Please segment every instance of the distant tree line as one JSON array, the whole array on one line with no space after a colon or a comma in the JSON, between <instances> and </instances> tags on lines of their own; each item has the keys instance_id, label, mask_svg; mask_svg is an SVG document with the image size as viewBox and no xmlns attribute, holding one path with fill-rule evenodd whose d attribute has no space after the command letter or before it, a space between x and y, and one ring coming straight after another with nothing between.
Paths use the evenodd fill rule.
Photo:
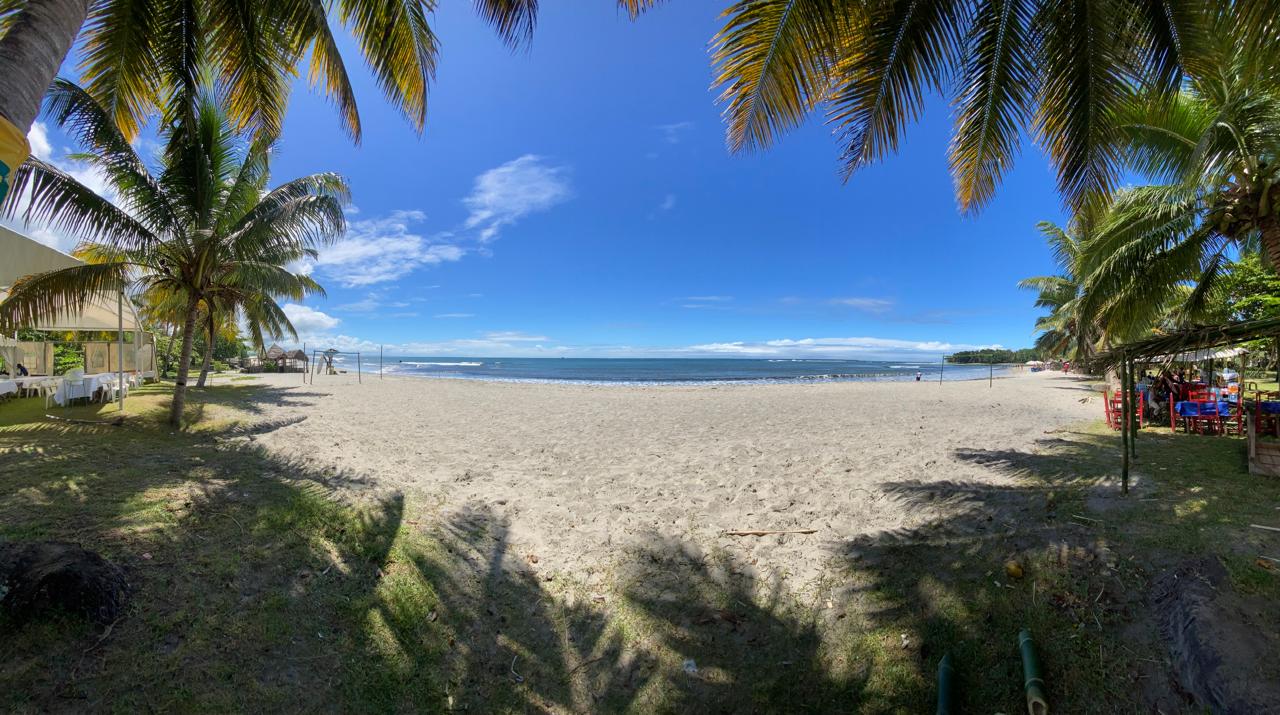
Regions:
<instances>
[{"instance_id":1,"label":"distant tree line","mask_svg":"<svg viewBox=\"0 0 1280 715\"><path fill-rule=\"evenodd\" d=\"M987 349L964 351L957 352L948 357L948 362L960 364L1016 363L1024 363L1028 361L1041 359L1038 350L1030 347L1016 350L1002 349Z\"/></svg>"}]
</instances>

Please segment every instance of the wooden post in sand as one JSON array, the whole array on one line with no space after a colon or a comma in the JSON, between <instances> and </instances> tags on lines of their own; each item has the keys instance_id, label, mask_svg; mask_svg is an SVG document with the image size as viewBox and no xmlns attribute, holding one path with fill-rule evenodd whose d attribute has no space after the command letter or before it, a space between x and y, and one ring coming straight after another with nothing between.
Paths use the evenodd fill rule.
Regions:
<instances>
[{"instance_id":1,"label":"wooden post in sand","mask_svg":"<svg viewBox=\"0 0 1280 715\"><path fill-rule=\"evenodd\" d=\"M1129 445L1131 458L1136 460L1136 437L1139 428L1138 419L1139 401L1141 396L1137 389L1137 382L1134 359L1129 357L1127 371L1129 382L1127 389L1128 398L1132 403L1129 410L1130 424L1130 434Z\"/></svg>"},{"instance_id":2,"label":"wooden post in sand","mask_svg":"<svg viewBox=\"0 0 1280 715\"><path fill-rule=\"evenodd\" d=\"M309 370L310 364L304 360L304 370L302 371L304 384L308 383L307 382L307 374ZM306 356L306 345L304 341L302 348L302 352L305 359Z\"/></svg>"},{"instance_id":3,"label":"wooden post in sand","mask_svg":"<svg viewBox=\"0 0 1280 715\"><path fill-rule=\"evenodd\" d=\"M1122 445L1122 492L1127 495L1128 489L1130 460L1129 443L1130 434L1129 405L1129 400L1123 398L1125 387L1127 383L1126 369L1127 365L1127 355L1122 354L1120 366L1120 376L1122 396L1121 405L1122 412L1121 419Z\"/></svg>"},{"instance_id":4,"label":"wooden post in sand","mask_svg":"<svg viewBox=\"0 0 1280 715\"><path fill-rule=\"evenodd\" d=\"M941 386L943 381L943 376L945 368L946 356L943 354L940 368L939 383ZM1280 370L1280 368L1277 369ZM1280 372L1277 373L1280 374Z\"/></svg>"},{"instance_id":5,"label":"wooden post in sand","mask_svg":"<svg viewBox=\"0 0 1280 715\"><path fill-rule=\"evenodd\" d=\"M994 363L989 361L989 388L993 386L993 367Z\"/></svg>"}]
</instances>

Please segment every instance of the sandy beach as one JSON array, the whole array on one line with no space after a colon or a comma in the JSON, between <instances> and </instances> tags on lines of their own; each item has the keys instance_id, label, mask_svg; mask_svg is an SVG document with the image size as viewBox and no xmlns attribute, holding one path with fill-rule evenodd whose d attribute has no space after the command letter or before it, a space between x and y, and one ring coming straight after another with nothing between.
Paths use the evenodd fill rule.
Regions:
<instances>
[{"instance_id":1,"label":"sandy beach","mask_svg":"<svg viewBox=\"0 0 1280 715\"><path fill-rule=\"evenodd\" d=\"M679 541L704 550L724 548L767 580L800 590L822 574L824 564L851 538L927 524L944 512L918 503L904 504L890 493L903 482L1007 483L1014 478L984 467L971 457L984 451L1029 450L1046 432L1098 416L1097 402L1082 403L1088 386L1060 375L1043 373L999 380L946 383L878 382L770 385L652 387L511 383L403 378L318 377L313 385L302 385L300 375L264 376L273 397L265 399L261 418L278 426L251 438L274 454L381 490L396 490L422 503L443 522L460 513L482 509L509 524L510 553L537 559L541 573L564 574L591 585L606 576L631 550ZM736 530L816 530L813 534L731 537L723 533Z\"/></svg>"}]
</instances>

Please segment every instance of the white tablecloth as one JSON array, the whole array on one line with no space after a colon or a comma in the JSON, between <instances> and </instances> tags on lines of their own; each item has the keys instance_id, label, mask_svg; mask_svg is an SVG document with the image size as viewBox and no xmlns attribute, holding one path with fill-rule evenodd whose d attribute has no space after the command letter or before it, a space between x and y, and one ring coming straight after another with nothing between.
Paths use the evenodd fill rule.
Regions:
<instances>
[{"instance_id":1,"label":"white tablecloth","mask_svg":"<svg viewBox=\"0 0 1280 715\"><path fill-rule=\"evenodd\" d=\"M78 384L74 384L66 378L60 378L57 390L54 396L54 401L59 405L64 405L70 400L87 398L91 399L102 385L106 384L115 377L114 373L102 373L98 374L87 374L83 376L82 381Z\"/></svg>"},{"instance_id":2,"label":"white tablecloth","mask_svg":"<svg viewBox=\"0 0 1280 715\"><path fill-rule=\"evenodd\" d=\"M0 380L0 395L15 394L19 391L19 386L17 382L13 380Z\"/></svg>"}]
</instances>

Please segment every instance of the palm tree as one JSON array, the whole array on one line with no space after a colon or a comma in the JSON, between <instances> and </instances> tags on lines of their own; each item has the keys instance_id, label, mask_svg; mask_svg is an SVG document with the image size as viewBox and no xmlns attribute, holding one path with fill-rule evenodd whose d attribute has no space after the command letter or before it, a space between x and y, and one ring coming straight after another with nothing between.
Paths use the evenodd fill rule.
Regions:
<instances>
[{"instance_id":1,"label":"palm tree","mask_svg":"<svg viewBox=\"0 0 1280 715\"><path fill-rule=\"evenodd\" d=\"M1166 96L1177 89L1185 67L1197 57L1212 24L1228 17L1241 44L1272 52L1279 28L1280 2L1269 0L1246 3L1212 0L737 0L725 13L727 22L714 40L714 59L732 151L764 148L823 107L840 141L844 176L897 150L906 125L918 118L928 93L949 94L955 106L955 128L949 157L960 206L967 211L983 207L1013 163L1024 132L1037 138L1055 166L1060 194L1073 209L1113 188L1124 159L1115 144L1120 129L1114 117L1135 82Z\"/></svg>"},{"instance_id":2,"label":"palm tree","mask_svg":"<svg viewBox=\"0 0 1280 715\"><path fill-rule=\"evenodd\" d=\"M18 281L0 311L0 324L32 323L40 316L80 309L92 295L124 290L167 297L182 305L182 341L169 423L180 425L197 318L202 305L248 312L256 323L281 334L293 329L275 298L297 299L321 289L311 278L292 274L284 266L298 258L315 255L316 248L339 237L346 228L342 210L349 193L344 180L335 174L317 174L294 179L267 192L269 140L243 141L229 118L219 109L213 89L201 89L187 118L164 129L165 149L158 177L139 158L107 109L70 81L57 80L49 92L48 109L54 120L90 150L76 157L99 169L120 199L119 207L99 196L56 167L32 158L15 175L14 190L0 208L11 217L23 206L22 219L44 223L83 240L78 253L91 259L86 265L31 276Z\"/></svg>"},{"instance_id":3,"label":"palm tree","mask_svg":"<svg viewBox=\"0 0 1280 715\"><path fill-rule=\"evenodd\" d=\"M1114 318L1131 324L1152 320L1160 303L1181 295L1175 322L1190 322L1207 309L1213 291L1238 253L1260 250L1273 268L1280 267L1280 132L1280 57L1272 50L1256 53L1224 31L1201 62L1189 66L1189 78L1183 90L1171 98L1153 97L1146 93L1133 93L1118 115L1128 143L1125 148L1132 166L1160 183L1121 191L1115 199L1111 215L1088 250L1094 267L1088 281L1093 303L1111 302Z\"/></svg>"},{"instance_id":4,"label":"palm tree","mask_svg":"<svg viewBox=\"0 0 1280 715\"><path fill-rule=\"evenodd\" d=\"M1089 223L1081 219L1072 220L1068 231L1050 222L1040 222L1037 227L1049 245L1059 272L1053 275L1030 277L1019 282L1019 288L1038 291L1035 307L1049 309L1049 313L1036 321L1035 329L1040 332L1034 345L1045 357L1066 359L1085 364L1093 357L1102 334L1097 318L1085 312L1083 264L1083 246Z\"/></svg>"},{"instance_id":5,"label":"palm tree","mask_svg":"<svg viewBox=\"0 0 1280 715\"><path fill-rule=\"evenodd\" d=\"M86 88L103 106L126 138L132 139L153 111L189 106L186 98L200 81L199 70L210 68L225 91L227 111L236 128L253 127L276 137L282 123L291 82L303 57L311 56L307 77L337 104L343 125L358 143L361 133L360 119L346 67L330 22L336 17L353 36L385 96L421 131L425 121L428 87L436 68L439 45L429 21L435 0L88 0L0 0L0 200L8 189L7 177L30 153L24 136L39 113L41 99L78 36L82 44L80 68ZM536 23L537 0L474 0L477 12L513 47L528 39ZM655 0L618 0L633 16Z\"/></svg>"}]
</instances>

